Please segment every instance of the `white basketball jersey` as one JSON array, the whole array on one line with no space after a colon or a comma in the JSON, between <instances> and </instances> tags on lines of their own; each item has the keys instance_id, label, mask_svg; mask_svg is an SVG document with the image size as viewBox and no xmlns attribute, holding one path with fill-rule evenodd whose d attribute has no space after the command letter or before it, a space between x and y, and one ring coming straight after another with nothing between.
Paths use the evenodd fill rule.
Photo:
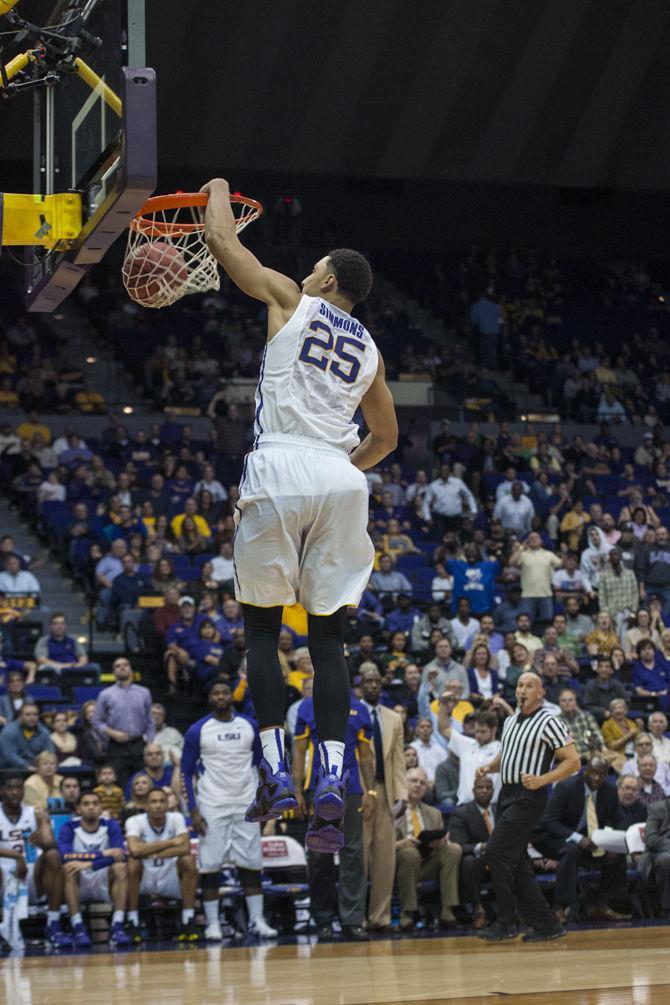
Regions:
<instances>
[{"instance_id":1,"label":"white basketball jersey","mask_svg":"<svg viewBox=\"0 0 670 1005\"><path fill-rule=\"evenodd\" d=\"M166 815L165 823L162 830L156 831L149 820L147 813L133 815L127 820L125 828L126 836L134 836L143 843L150 843L168 840L179 836L188 831L183 815L179 812L170 811ZM143 862L145 869L165 871L175 864L176 859L157 859L145 858Z\"/></svg>"},{"instance_id":2,"label":"white basketball jersey","mask_svg":"<svg viewBox=\"0 0 670 1005\"><path fill-rule=\"evenodd\" d=\"M150 822L147 813L133 815L127 820L125 828L126 836L134 836L143 843L151 843L171 839L187 832L187 827L183 816L180 812L170 811L166 814L165 824L161 830L156 830Z\"/></svg>"},{"instance_id":3,"label":"white basketball jersey","mask_svg":"<svg viewBox=\"0 0 670 1005\"><path fill-rule=\"evenodd\" d=\"M206 719L201 728L199 737L201 769L198 781L198 804L216 807L245 807L253 799L257 783L257 774L253 764L254 747L256 731L250 720L244 716L236 714L230 722L217 720L214 716Z\"/></svg>"},{"instance_id":4,"label":"white basketball jersey","mask_svg":"<svg viewBox=\"0 0 670 1005\"><path fill-rule=\"evenodd\" d=\"M20 816L14 821L7 817L1 804L0 808L0 848L6 851L19 851L24 852L25 848L22 832L26 831L32 834L38 829L34 807L21 804ZM0 869L11 871L15 866L15 859L0 857Z\"/></svg>"},{"instance_id":5,"label":"white basketball jersey","mask_svg":"<svg viewBox=\"0 0 670 1005\"><path fill-rule=\"evenodd\" d=\"M294 314L265 347L256 394L255 444L281 435L314 438L350 452L359 444L358 429L352 418L376 374L378 365L378 351L367 329L352 316L319 298L302 296Z\"/></svg>"}]
</instances>

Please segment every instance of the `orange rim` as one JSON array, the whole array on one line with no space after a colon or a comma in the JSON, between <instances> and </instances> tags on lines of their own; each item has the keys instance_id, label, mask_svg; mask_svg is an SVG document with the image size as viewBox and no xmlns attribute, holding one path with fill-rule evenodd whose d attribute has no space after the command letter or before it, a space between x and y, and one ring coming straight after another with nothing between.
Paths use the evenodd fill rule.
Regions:
<instances>
[{"instance_id":1,"label":"orange rim","mask_svg":"<svg viewBox=\"0 0 670 1005\"><path fill-rule=\"evenodd\" d=\"M178 210L206 206L209 198L208 193L180 193L150 197L131 222L131 228L150 236L175 236L203 231L204 223L184 223L177 221L162 221L152 218L152 214L164 211ZM245 206L255 211L250 219L256 220L263 214L263 206L258 200L238 194L230 195L230 203Z\"/></svg>"}]
</instances>

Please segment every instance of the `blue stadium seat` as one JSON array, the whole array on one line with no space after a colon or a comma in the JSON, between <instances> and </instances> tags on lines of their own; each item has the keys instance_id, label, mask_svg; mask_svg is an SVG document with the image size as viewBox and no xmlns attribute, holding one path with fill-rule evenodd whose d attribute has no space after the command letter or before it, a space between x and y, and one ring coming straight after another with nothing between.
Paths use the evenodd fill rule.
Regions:
<instances>
[{"instance_id":1,"label":"blue stadium seat","mask_svg":"<svg viewBox=\"0 0 670 1005\"><path fill-rule=\"evenodd\" d=\"M412 580L414 588L414 597L418 600L426 601L432 599L431 587L432 581L435 575L435 570L431 567L424 567L416 570L412 573Z\"/></svg>"},{"instance_id":2,"label":"blue stadium seat","mask_svg":"<svg viewBox=\"0 0 670 1005\"><path fill-rule=\"evenodd\" d=\"M88 558L91 547L91 540L87 538L86 540L75 541L71 554L72 563L75 569L81 569L85 564Z\"/></svg>"},{"instance_id":3,"label":"blue stadium seat","mask_svg":"<svg viewBox=\"0 0 670 1005\"><path fill-rule=\"evenodd\" d=\"M215 556L214 552L210 554L204 554L196 556L194 564L197 569L201 569L204 564L209 561L212 561Z\"/></svg>"},{"instance_id":4,"label":"blue stadium seat","mask_svg":"<svg viewBox=\"0 0 670 1005\"><path fill-rule=\"evenodd\" d=\"M435 541L416 541L415 544L418 549L428 556L429 560L432 558L433 553L438 546L439 542Z\"/></svg>"},{"instance_id":5,"label":"blue stadium seat","mask_svg":"<svg viewBox=\"0 0 670 1005\"><path fill-rule=\"evenodd\" d=\"M40 514L44 520L48 522L51 517L56 514L70 513L70 507L67 502L57 501L46 501L41 504L40 509Z\"/></svg>"},{"instance_id":6,"label":"blue stadium seat","mask_svg":"<svg viewBox=\"0 0 670 1005\"><path fill-rule=\"evenodd\" d=\"M49 701L59 701L63 698L60 687L55 686L50 686L35 684L31 684L26 689L26 693L32 700L40 702Z\"/></svg>"},{"instance_id":7,"label":"blue stadium seat","mask_svg":"<svg viewBox=\"0 0 670 1005\"><path fill-rule=\"evenodd\" d=\"M72 815L69 813L56 811L50 813L50 820L53 833L55 839L58 840L58 836L61 829L66 822L72 819ZM68 774L70 771L69 766L68 768Z\"/></svg>"},{"instance_id":8,"label":"blue stadium seat","mask_svg":"<svg viewBox=\"0 0 670 1005\"><path fill-rule=\"evenodd\" d=\"M200 569L195 567L180 567L179 569L175 568L175 572L177 572L180 578L187 583L198 581L200 574Z\"/></svg>"},{"instance_id":9,"label":"blue stadium seat","mask_svg":"<svg viewBox=\"0 0 670 1005\"><path fill-rule=\"evenodd\" d=\"M72 697L74 702L80 706L90 700L96 700L100 692L104 689L103 686L77 686L72 689Z\"/></svg>"},{"instance_id":10,"label":"blue stadium seat","mask_svg":"<svg viewBox=\"0 0 670 1005\"><path fill-rule=\"evenodd\" d=\"M95 667L87 668L78 668L74 668L64 669L61 673L61 681L63 688L71 692L76 687L92 687L97 686L99 679L99 672Z\"/></svg>"},{"instance_id":11,"label":"blue stadium seat","mask_svg":"<svg viewBox=\"0 0 670 1005\"><path fill-rule=\"evenodd\" d=\"M608 495L603 502L603 511L610 513L617 521L623 508L627 504L627 500L614 494L615 495Z\"/></svg>"},{"instance_id":12,"label":"blue stadium seat","mask_svg":"<svg viewBox=\"0 0 670 1005\"><path fill-rule=\"evenodd\" d=\"M176 443L181 439L183 427L181 424L172 422L161 423L160 432L161 441L166 444Z\"/></svg>"},{"instance_id":13,"label":"blue stadium seat","mask_svg":"<svg viewBox=\"0 0 670 1005\"><path fill-rule=\"evenodd\" d=\"M401 555L397 558L395 566L396 570L400 572L411 572L427 566L426 557L422 554L418 555L414 554L409 554L405 555Z\"/></svg>"}]
</instances>

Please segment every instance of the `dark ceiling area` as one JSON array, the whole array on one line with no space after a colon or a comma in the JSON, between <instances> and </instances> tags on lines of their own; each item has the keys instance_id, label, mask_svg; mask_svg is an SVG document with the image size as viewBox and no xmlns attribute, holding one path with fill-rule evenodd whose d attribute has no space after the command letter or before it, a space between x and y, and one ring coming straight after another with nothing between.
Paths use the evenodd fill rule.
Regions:
<instances>
[{"instance_id":1,"label":"dark ceiling area","mask_svg":"<svg viewBox=\"0 0 670 1005\"><path fill-rule=\"evenodd\" d=\"M389 0L362 4L353 0L326 5L296 0L183 4L174 0L147 0L148 62L158 70L160 162L167 168L190 167L209 173L231 169L611 189L665 189L669 188L670 132L670 4L663 0ZM30 159L29 97L0 104L0 137L3 160ZM53 5L42 0L23 0L19 12L39 19Z\"/></svg>"},{"instance_id":2,"label":"dark ceiling area","mask_svg":"<svg viewBox=\"0 0 670 1005\"><path fill-rule=\"evenodd\" d=\"M159 73L160 122L171 122L160 138L162 163L399 178L421 178L605 188L667 188L669 184L670 4L665 0L521 0L386 0L365 4L352 0L326 5L295 1L192 4L149 2L149 55Z\"/></svg>"}]
</instances>

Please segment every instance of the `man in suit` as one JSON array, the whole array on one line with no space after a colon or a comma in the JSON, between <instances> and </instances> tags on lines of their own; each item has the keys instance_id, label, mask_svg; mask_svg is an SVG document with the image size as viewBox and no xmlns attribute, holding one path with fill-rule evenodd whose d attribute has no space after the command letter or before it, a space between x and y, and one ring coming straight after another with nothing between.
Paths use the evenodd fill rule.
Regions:
<instances>
[{"instance_id":1,"label":"man in suit","mask_svg":"<svg viewBox=\"0 0 670 1005\"><path fill-rule=\"evenodd\" d=\"M450 842L446 833L429 841L419 839L423 831L445 831L442 815L438 810L422 801L429 784L426 772L418 767L407 772L408 805L405 811L396 821L396 841L397 879L400 904L400 929L405 933L414 929L414 916L417 909L417 889L419 881L438 880L441 906L439 928L450 929L457 927L452 907L459 904L458 878L462 852L460 845Z\"/></svg>"},{"instance_id":2,"label":"man in suit","mask_svg":"<svg viewBox=\"0 0 670 1005\"><path fill-rule=\"evenodd\" d=\"M451 841L461 846L462 854L460 873L460 888L462 901L473 906L473 929L478 930L487 925L487 916L480 898L481 885L489 877L483 857L486 843L495 823L496 805L492 803L494 792L494 783L489 775L476 780L473 787L474 800L462 804L453 811L449 819L449 835Z\"/></svg>"},{"instance_id":3,"label":"man in suit","mask_svg":"<svg viewBox=\"0 0 670 1005\"><path fill-rule=\"evenodd\" d=\"M666 918L670 918L670 796L649 806L644 836L645 850L638 862L638 870L642 879L657 891L662 914Z\"/></svg>"},{"instance_id":4,"label":"man in suit","mask_svg":"<svg viewBox=\"0 0 670 1005\"><path fill-rule=\"evenodd\" d=\"M399 714L379 704L382 687L382 679L377 668L371 668L363 673L360 683L363 703L369 712L373 729L373 746L375 757L375 787L366 794L374 800L374 809L369 818L364 821L363 847L365 868L371 883L368 917L370 929L374 931L391 931L391 900L396 864L394 819L404 813L407 803L407 785L403 743L403 724Z\"/></svg>"},{"instance_id":5,"label":"man in suit","mask_svg":"<svg viewBox=\"0 0 670 1005\"><path fill-rule=\"evenodd\" d=\"M618 913L608 903L609 899L620 900L625 896L626 866L626 855L603 851L590 839L594 831L604 828L624 829L624 820L616 789L607 783L609 764L602 758L595 754L588 760L584 773L556 784L533 839L533 844L543 854L557 861L554 905L560 921L564 925L577 903L577 877L579 868L600 869L601 879L598 900L591 913L592 919L609 920L625 920L631 916Z\"/></svg>"}]
</instances>

